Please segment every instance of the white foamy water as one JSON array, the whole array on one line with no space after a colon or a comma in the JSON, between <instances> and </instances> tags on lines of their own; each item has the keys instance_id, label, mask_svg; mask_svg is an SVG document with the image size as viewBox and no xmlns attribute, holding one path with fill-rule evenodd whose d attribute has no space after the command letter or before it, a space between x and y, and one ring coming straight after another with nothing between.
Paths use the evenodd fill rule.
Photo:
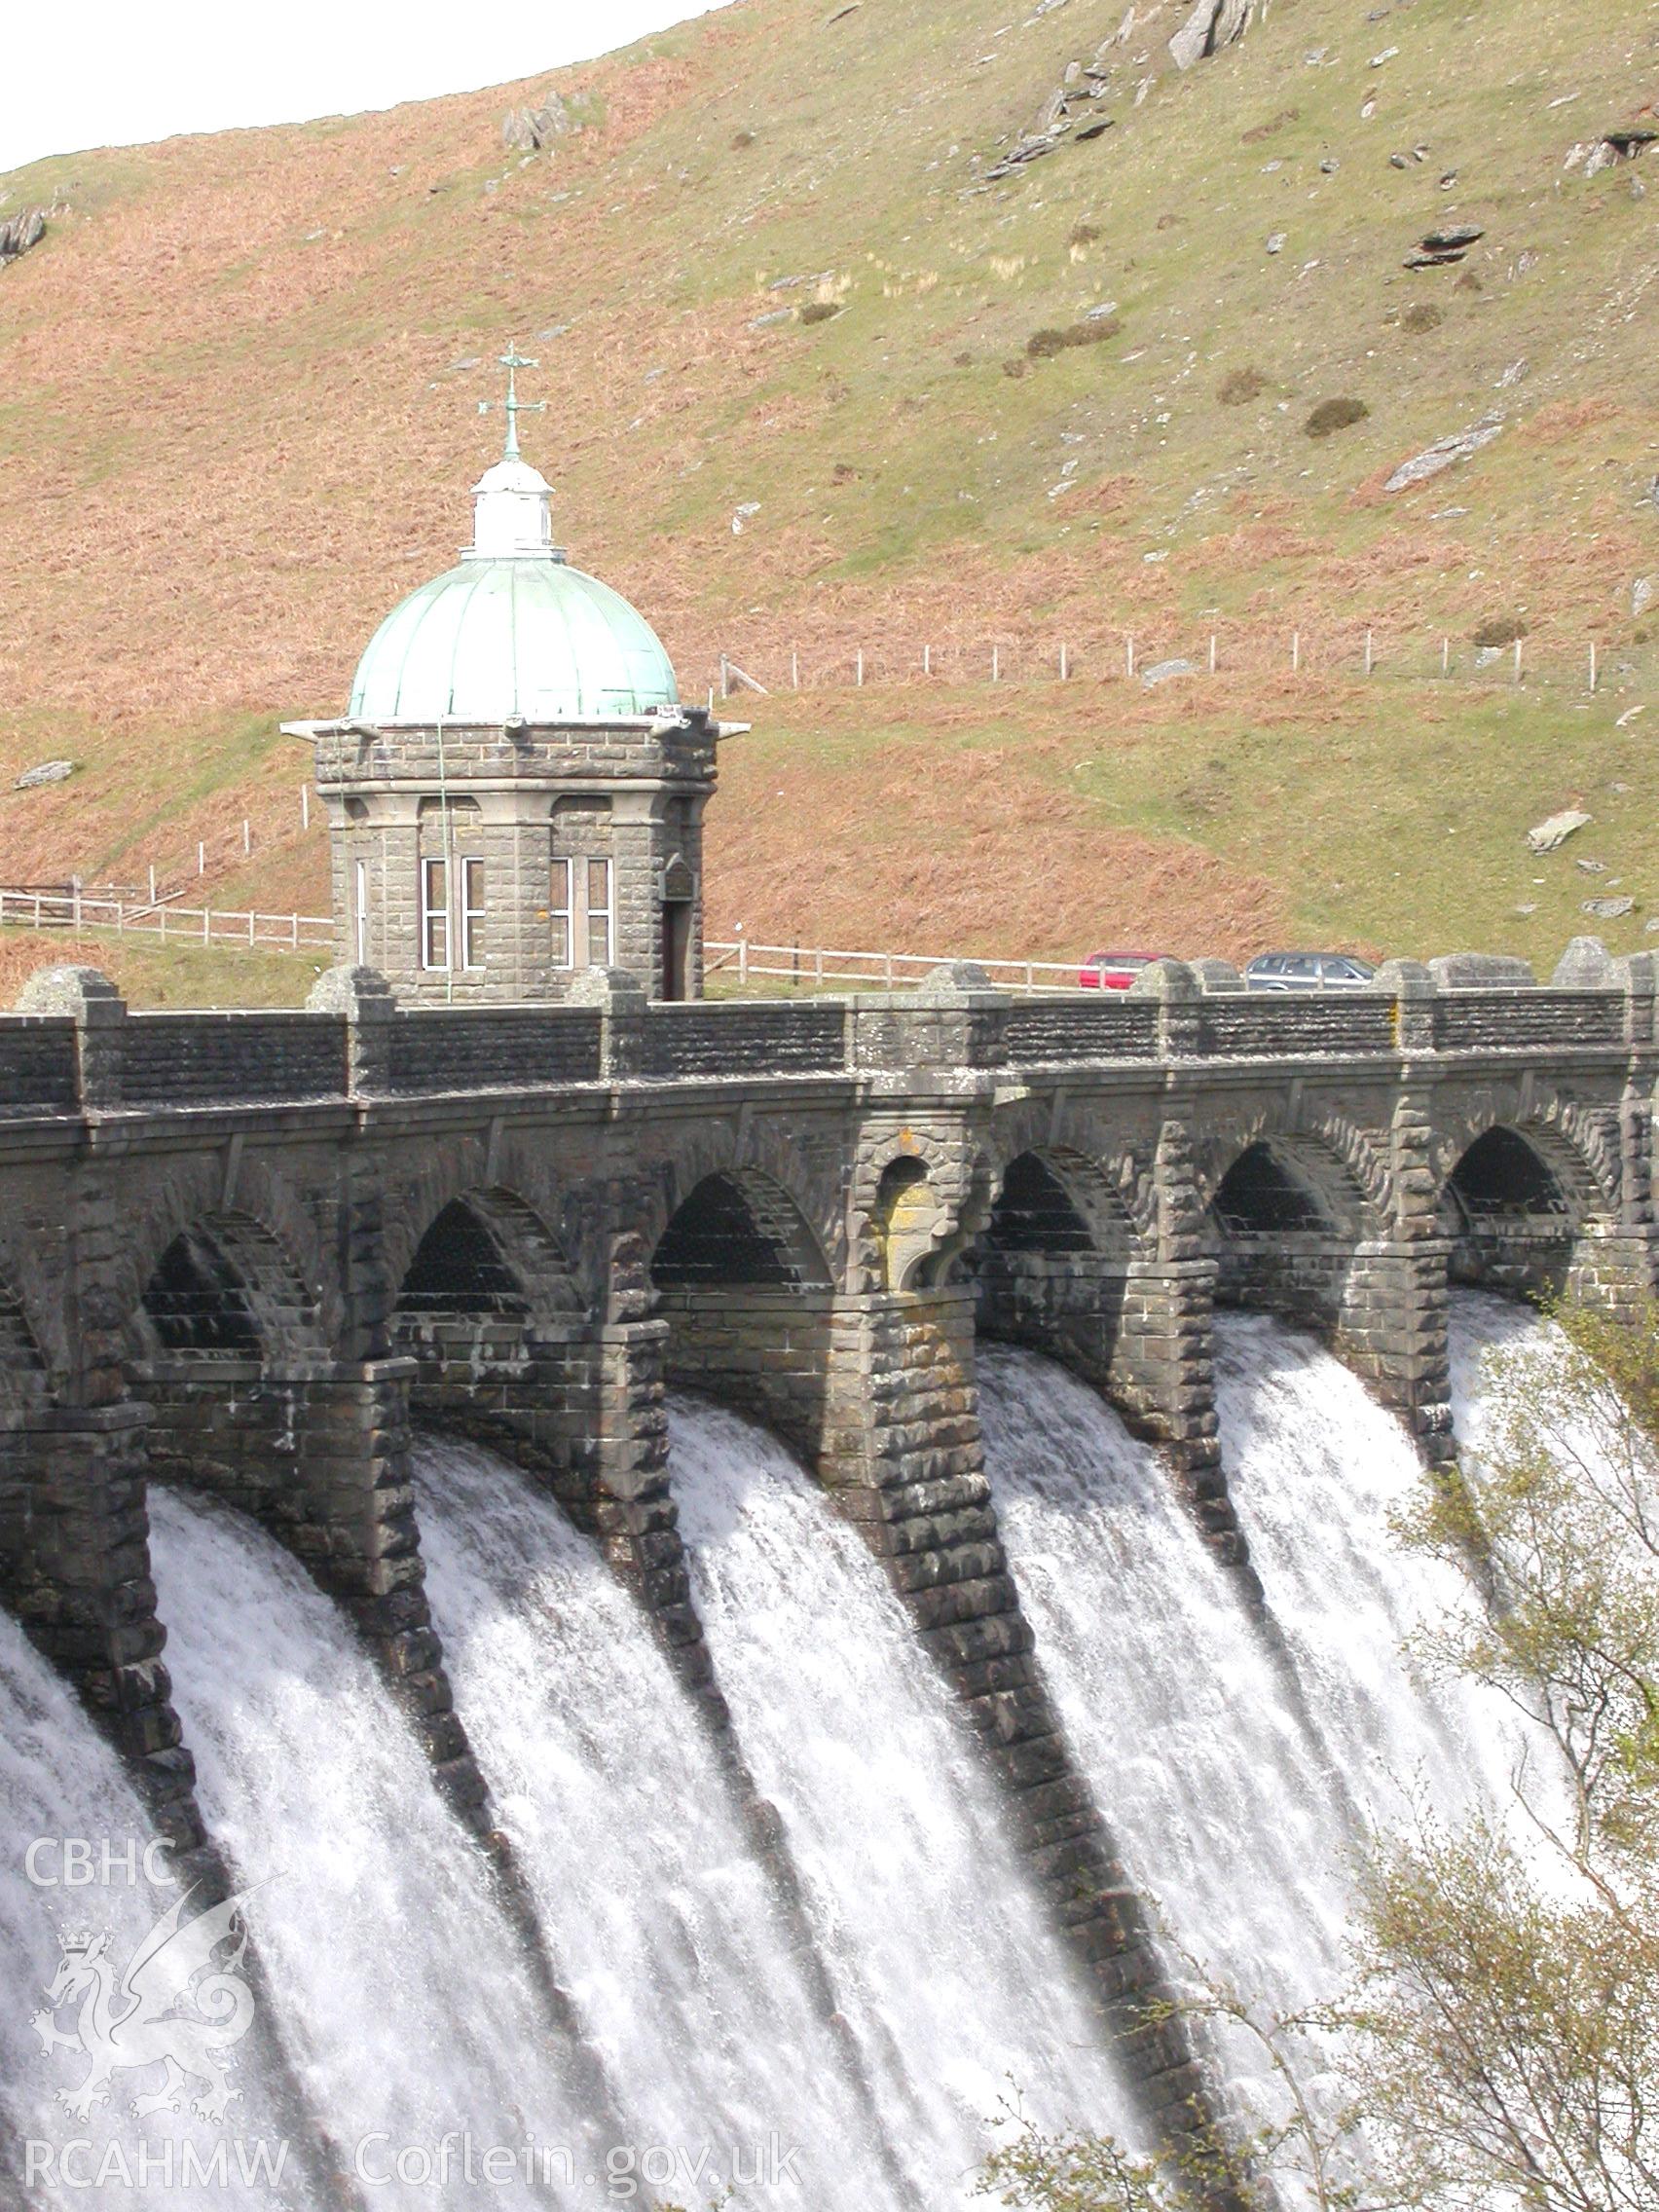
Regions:
<instances>
[{"instance_id":1,"label":"white foamy water","mask_svg":"<svg viewBox=\"0 0 1659 2212\"><path fill-rule=\"evenodd\" d=\"M732 1415L687 1401L671 1409L671 1462L699 1610L740 1740L762 1792L777 1806L818 1940L919 2205L940 2205L969 2192L1001 2101L1017 2089L1035 2119L1134 2137L1134 2121L1073 1966L1005 1835L993 1782L879 1565L780 1444Z\"/></svg>"},{"instance_id":2,"label":"white foamy water","mask_svg":"<svg viewBox=\"0 0 1659 2212\"><path fill-rule=\"evenodd\" d=\"M631 2142L709 2153L703 2194L766 2169L769 2139L797 2150L796 2167L774 2187L738 2188L734 2202L853 2211L895 2204L865 2106L855 2091L705 1730L659 1649L642 1609L553 1500L486 1450L446 1440L418 1446L417 1468L428 1590L460 1708L583 2025L603 2051Z\"/></svg>"},{"instance_id":3,"label":"white foamy water","mask_svg":"<svg viewBox=\"0 0 1659 2212\"><path fill-rule=\"evenodd\" d=\"M446 2134L470 2135L476 2149L571 2146L580 2167L589 2133L561 2080L559 2045L513 1933L496 1902L484 1856L440 1802L426 1758L348 1622L276 1541L236 1515L158 1490L151 1492L152 1552L178 1709L198 1766L202 1811L242 1889L285 2040L318 2126L346 2165L372 2183L372 2203L413 2212L435 2201L419 2157L436 2158ZM533 2166L488 2191L490 2203L530 2204L559 2199ZM399 2180L394 2161L408 2152L407 2178Z\"/></svg>"},{"instance_id":4,"label":"white foamy water","mask_svg":"<svg viewBox=\"0 0 1659 2212\"><path fill-rule=\"evenodd\" d=\"M979 1377L987 1454L1008 1548L1062 1714L1135 1879L1157 1901L1174 1950L1265 2009L1294 2010L1336 1993L1344 1978L1355 1846L1367 1830L1400 1825L1420 1806L1448 1819L1504 1800L1520 1744L1514 1717L1498 1700L1431 1675L1410 1646L1415 1633L1469 1599L1460 1576L1405 1551L1388 1524L1423 1479L1409 1438L1329 1353L1272 1320L1224 1313L1217 1321L1218 1398L1228 1484L1267 1598L1268 1629L1203 1542L1159 1455L1131 1438L1096 1393L1032 1354L984 1346ZM1223 2033L1221 2056L1242 2110L1263 2117L1279 2109L1265 2052L1244 2034Z\"/></svg>"},{"instance_id":5,"label":"white foamy water","mask_svg":"<svg viewBox=\"0 0 1659 2212\"><path fill-rule=\"evenodd\" d=\"M287 2130L254 2031L235 2047L229 2065L235 2091L223 2128L182 2111L134 2116L131 2103L162 2085L161 2066L114 2071L107 2095L81 2118L57 2100L81 2090L101 2039L92 2019L82 2025L83 1995L74 1996L53 2016L59 2035L81 2038L82 2047L46 2049L30 2016L48 2010L48 1992L62 1957L61 1937L102 1936L113 1989L105 2017L129 2012L120 1978L153 1926L174 1904L177 1888L147 1876L166 1872L147 1816L115 1755L65 1685L10 1618L0 1613L0 2140L11 2133L12 2171L0 2161L0 2202L40 2207L87 2203L125 2209L157 2200L155 2191L138 2187L144 2159L158 2177L173 2161L166 2202L197 2211L228 2201L223 2187L185 2174L181 2159L187 2143L209 2176L222 2138L276 2144ZM302 2175L290 2165L275 2188L234 2159L240 2203L274 2208L310 2205ZM38 2145L28 2187L29 2144Z\"/></svg>"}]
</instances>

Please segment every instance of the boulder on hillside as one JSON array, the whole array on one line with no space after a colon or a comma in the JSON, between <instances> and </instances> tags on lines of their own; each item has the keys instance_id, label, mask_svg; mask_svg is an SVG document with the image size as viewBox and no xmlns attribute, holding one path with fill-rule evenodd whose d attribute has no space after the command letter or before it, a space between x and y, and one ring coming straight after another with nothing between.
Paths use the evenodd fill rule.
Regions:
<instances>
[{"instance_id":1,"label":"boulder on hillside","mask_svg":"<svg viewBox=\"0 0 1659 2212\"><path fill-rule=\"evenodd\" d=\"M1527 841L1530 850L1538 856L1555 850L1576 831L1589 825L1593 818L1588 813L1575 809L1567 809L1553 815L1528 832Z\"/></svg>"},{"instance_id":2,"label":"boulder on hillside","mask_svg":"<svg viewBox=\"0 0 1659 2212\"><path fill-rule=\"evenodd\" d=\"M19 258L44 237L47 225L45 211L39 208L21 210L0 224L0 267Z\"/></svg>"},{"instance_id":3,"label":"boulder on hillside","mask_svg":"<svg viewBox=\"0 0 1659 2212\"><path fill-rule=\"evenodd\" d=\"M1489 416L1468 429L1443 437L1399 465L1382 486L1385 494L1393 494L1427 480L1446 468L1470 457L1499 436L1504 425L1500 417Z\"/></svg>"}]
</instances>

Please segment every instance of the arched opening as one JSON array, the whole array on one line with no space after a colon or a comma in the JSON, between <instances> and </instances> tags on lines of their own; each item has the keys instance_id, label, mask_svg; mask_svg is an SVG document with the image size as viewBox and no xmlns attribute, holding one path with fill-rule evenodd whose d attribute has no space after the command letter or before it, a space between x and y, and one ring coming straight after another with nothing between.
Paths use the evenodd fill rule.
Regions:
<instances>
[{"instance_id":1,"label":"arched opening","mask_svg":"<svg viewBox=\"0 0 1659 2212\"><path fill-rule=\"evenodd\" d=\"M1513 1128L1499 1124L1486 1131L1465 1149L1446 1181L1440 1207L1440 1227L1451 1241L1450 1271L1453 1281L1527 1296L1558 1292L1565 1286L1578 1227L1577 1211L1559 1176L1537 1149Z\"/></svg>"},{"instance_id":2,"label":"arched opening","mask_svg":"<svg viewBox=\"0 0 1659 2212\"><path fill-rule=\"evenodd\" d=\"M832 1286L823 1248L799 1204L784 1187L759 1171L740 1170L707 1176L693 1188L674 1213L658 1241L650 1269L657 1313L670 1324L665 1366L670 1382L718 1399L773 1427L810 1456L822 1426Z\"/></svg>"},{"instance_id":3,"label":"arched opening","mask_svg":"<svg viewBox=\"0 0 1659 2212\"><path fill-rule=\"evenodd\" d=\"M182 1233L165 1251L142 1295L143 1311L159 1345L166 1352L189 1356L259 1358L262 1345L246 1289L230 1260L203 1231L195 1228Z\"/></svg>"},{"instance_id":4,"label":"arched opening","mask_svg":"<svg viewBox=\"0 0 1659 2212\"><path fill-rule=\"evenodd\" d=\"M1028 1152L1016 1156L1007 1167L983 1240L989 1249L1003 1253L1082 1253L1094 1249L1088 1226L1058 1175L1037 1153Z\"/></svg>"},{"instance_id":5,"label":"arched opening","mask_svg":"<svg viewBox=\"0 0 1659 2212\"><path fill-rule=\"evenodd\" d=\"M244 1214L214 1214L182 1230L164 1250L145 1283L129 1335L136 1362L276 1361L315 1358L326 1353L317 1303L280 1243L260 1222Z\"/></svg>"},{"instance_id":6,"label":"arched opening","mask_svg":"<svg viewBox=\"0 0 1659 2212\"><path fill-rule=\"evenodd\" d=\"M529 1305L493 1234L466 1203L456 1199L442 1209L423 1235L404 1279L398 1303L400 1314L501 1315L522 1318L529 1313Z\"/></svg>"},{"instance_id":7,"label":"arched opening","mask_svg":"<svg viewBox=\"0 0 1659 2212\"><path fill-rule=\"evenodd\" d=\"M1123 1210L1086 1161L1029 1151L1016 1155L1006 1166L986 1226L967 1258L975 1288L976 1327L980 1336L1040 1350L1102 1386L1108 1378L1124 1297L1131 1237Z\"/></svg>"},{"instance_id":8,"label":"arched opening","mask_svg":"<svg viewBox=\"0 0 1659 2212\"><path fill-rule=\"evenodd\" d=\"M1336 1327L1359 1234L1348 1208L1340 1208L1308 1164L1286 1144L1258 1139L1235 1158L1217 1186L1208 1210L1212 1245L1217 1261L1216 1302L1264 1309L1322 1335Z\"/></svg>"},{"instance_id":9,"label":"arched opening","mask_svg":"<svg viewBox=\"0 0 1659 2212\"><path fill-rule=\"evenodd\" d=\"M214 1213L185 1227L164 1249L146 1280L128 1331L129 1372L135 1391L154 1411L146 1441L151 1469L211 1491L259 1518L274 1520L291 1507L317 1379L332 1363L316 1302L282 1244L260 1221L240 1213Z\"/></svg>"},{"instance_id":10,"label":"arched opening","mask_svg":"<svg viewBox=\"0 0 1659 2212\"><path fill-rule=\"evenodd\" d=\"M761 1176L716 1173L699 1182L670 1219L653 1255L650 1277L658 1289L689 1289L720 1285L785 1288L829 1287L829 1273L814 1234L797 1206L782 1187Z\"/></svg>"},{"instance_id":11,"label":"arched opening","mask_svg":"<svg viewBox=\"0 0 1659 2212\"><path fill-rule=\"evenodd\" d=\"M911 1156L902 1156L888 1161L879 1180L871 1219L880 1257L882 1288L893 1290L913 1290L929 1286L949 1254L937 1248L941 1212L924 1162Z\"/></svg>"}]
</instances>

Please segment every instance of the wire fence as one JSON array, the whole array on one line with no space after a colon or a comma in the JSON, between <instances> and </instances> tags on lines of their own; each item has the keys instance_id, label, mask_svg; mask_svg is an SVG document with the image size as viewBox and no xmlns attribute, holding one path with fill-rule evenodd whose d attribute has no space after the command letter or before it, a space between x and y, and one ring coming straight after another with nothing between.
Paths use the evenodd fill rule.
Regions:
<instances>
[{"instance_id":1,"label":"wire fence","mask_svg":"<svg viewBox=\"0 0 1659 2212\"><path fill-rule=\"evenodd\" d=\"M936 682L944 685L1083 682L1151 686L1184 678L1230 677L1456 683L1493 689L1518 685L1587 696L1655 682L1659 654L1650 648L1587 640L1579 646L1516 639L1484 646L1447 633L1404 636L1382 629L1344 628L1337 632L1291 629L1275 633L1218 629L1189 635L1127 632L1080 642L1014 637L968 642L900 642L727 650L704 668L703 686L715 696Z\"/></svg>"}]
</instances>

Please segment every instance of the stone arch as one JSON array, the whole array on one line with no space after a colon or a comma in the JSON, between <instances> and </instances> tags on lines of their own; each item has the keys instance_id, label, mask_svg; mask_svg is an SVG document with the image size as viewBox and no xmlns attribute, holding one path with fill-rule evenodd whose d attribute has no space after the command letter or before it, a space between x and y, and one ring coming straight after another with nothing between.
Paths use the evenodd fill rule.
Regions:
<instances>
[{"instance_id":1,"label":"stone arch","mask_svg":"<svg viewBox=\"0 0 1659 2212\"><path fill-rule=\"evenodd\" d=\"M0 1276L0 1410L15 1411L39 1403L46 1391L46 1364L22 1300L7 1278Z\"/></svg>"},{"instance_id":2,"label":"stone arch","mask_svg":"<svg viewBox=\"0 0 1659 2212\"><path fill-rule=\"evenodd\" d=\"M243 1156L228 1179L223 1158L204 1156L192 1161L166 1159L151 1172L142 1168L121 1195L119 1245L97 1298L109 1321L83 1316L79 1357L95 1358L103 1327L111 1328L118 1357L154 1355L162 1348L145 1321L144 1297L164 1258L178 1239L208 1237L245 1287L267 1357L317 1358L339 1346L345 1330L345 1304L338 1272L316 1214L287 1179L256 1156Z\"/></svg>"},{"instance_id":3,"label":"stone arch","mask_svg":"<svg viewBox=\"0 0 1659 2212\"><path fill-rule=\"evenodd\" d=\"M1384 1145L1342 1116L1325 1116L1287 1129L1276 1113L1265 1107L1245 1121L1198 1146L1194 1175L1200 1203L1213 1215L1220 1191L1248 1156L1255 1156L1242 1176L1234 1180L1231 1197L1242 1206L1249 1195L1246 1186L1251 1178L1263 1179L1257 1195L1265 1202L1267 1181L1301 1195L1304 1212L1335 1235L1346 1235L1351 1241L1383 1234L1387 1216L1389 1178Z\"/></svg>"},{"instance_id":4,"label":"stone arch","mask_svg":"<svg viewBox=\"0 0 1659 2212\"><path fill-rule=\"evenodd\" d=\"M1590 1106L1553 1091L1537 1097L1525 1086L1511 1087L1474 1111L1437 1116L1432 1157L1442 1196L1463 1159L1480 1140L1498 1127L1504 1128L1544 1164L1578 1224L1616 1220L1620 1209L1621 1165L1618 1108Z\"/></svg>"},{"instance_id":5,"label":"stone arch","mask_svg":"<svg viewBox=\"0 0 1659 2212\"><path fill-rule=\"evenodd\" d=\"M699 1179L671 1216L657 1239L650 1263L652 1285L661 1290L706 1290L725 1286L829 1290L831 1278L824 1250L802 1208L784 1185L757 1168L717 1171Z\"/></svg>"},{"instance_id":6,"label":"stone arch","mask_svg":"<svg viewBox=\"0 0 1659 2212\"><path fill-rule=\"evenodd\" d=\"M1203 1238L1216 1262L1216 1303L1261 1309L1328 1338L1342 1326L1360 1248L1382 1233L1385 1216L1380 1198L1367 1190L1352 1166L1351 1153L1314 1130L1278 1131L1267 1127L1209 1155L1201 1175Z\"/></svg>"},{"instance_id":7,"label":"stone arch","mask_svg":"<svg viewBox=\"0 0 1659 2212\"><path fill-rule=\"evenodd\" d=\"M183 1226L160 1253L144 1283L129 1322L129 1355L137 1361L233 1359L283 1365L325 1360L330 1351L317 1302L282 1242L254 1215L234 1209L204 1213Z\"/></svg>"},{"instance_id":8,"label":"stone arch","mask_svg":"<svg viewBox=\"0 0 1659 2212\"><path fill-rule=\"evenodd\" d=\"M1525 1296L1558 1292L1566 1286L1579 1239L1596 1208L1589 1169L1575 1154L1536 1142L1536 1125L1495 1121L1473 1136L1456 1156L1441 1181L1437 1209L1438 1228L1449 1243L1449 1272L1454 1281Z\"/></svg>"},{"instance_id":9,"label":"stone arch","mask_svg":"<svg viewBox=\"0 0 1659 2212\"><path fill-rule=\"evenodd\" d=\"M909 1291L933 1288L948 1280L958 1259L988 1220L993 1191L991 1164L959 1133L946 1140L905 1127L892 1140L860 1147L849 1216L853 1288L868 1291Z\"/></svg>"},{"instance_id":10,"label":"stone arch","mask_svg":"<svg viewBox=\"0 0 1659 2212\"><path fill-rule=\"evenodd\" d=\"M976 1327L981 1336L1040 1350L1103 1387L1110 1374L1128 1282L1142 1241L1125 1203L1093 1159L1072 1148L1033 1144L1005 1159L985 1222L965 1258L974 1284Z\"/></svg>"},{"instance_id":11,"label":"stone arch","mask_svg":"<svg viewBox=\"0 0 1659 2212\"><path fill-rule=\"evenodd\" d=\"M433 1212L414 1244L395 1289L394 1331L400 1339L428 1316L565 1324L581 1316L585 1309L563 1246L535 1209L511 1188L472 1188L450 1198Z\"/></svg>"}]
</instances>

